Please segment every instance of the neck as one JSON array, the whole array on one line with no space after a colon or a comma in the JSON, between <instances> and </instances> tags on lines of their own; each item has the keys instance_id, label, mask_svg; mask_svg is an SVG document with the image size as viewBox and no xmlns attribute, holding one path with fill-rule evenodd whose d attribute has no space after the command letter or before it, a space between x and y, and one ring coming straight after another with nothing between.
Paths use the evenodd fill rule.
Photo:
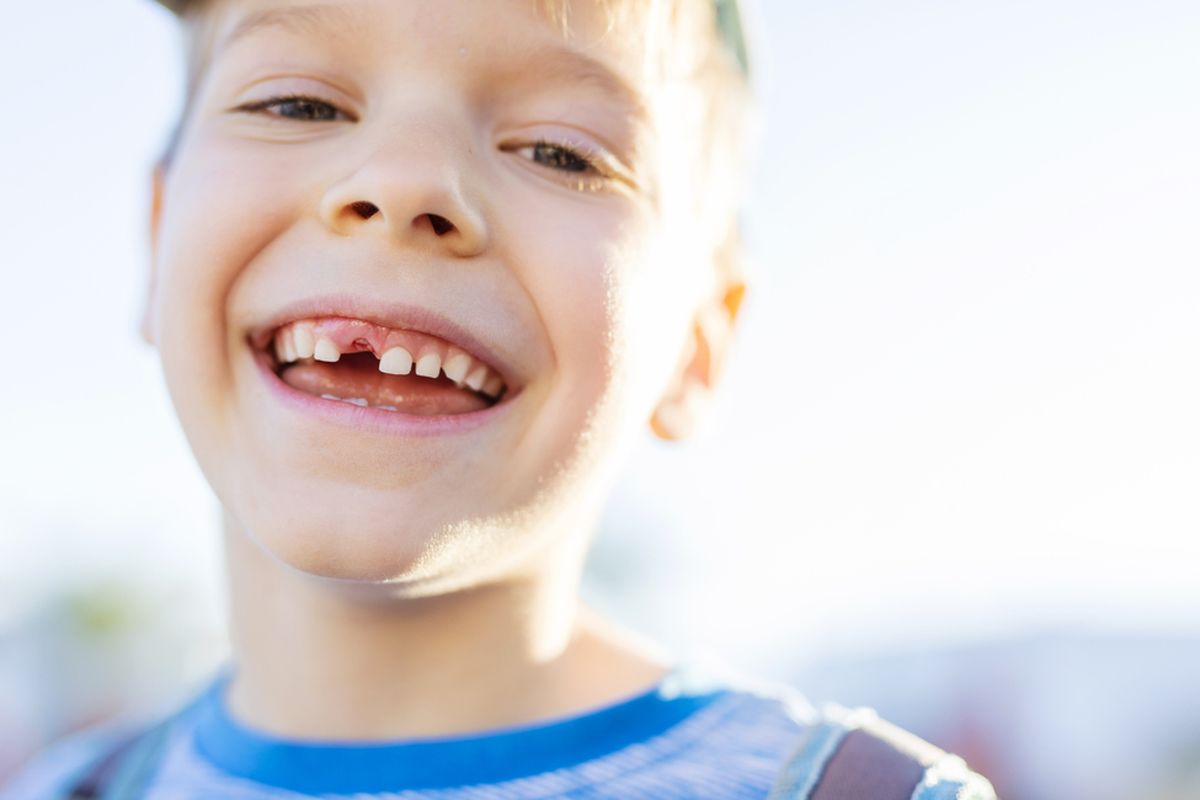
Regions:
<instances>
[{"instance_id":1,"label":"neck","mask_svg":"<svg viewBox=\"0 0 1200 800\"><path fill-rule=\"evenodd\" d=\"M649 689L664 673L662 657L578 604L577 594L583 548L567 548L521 576L439 596L414 599L374 598L341 590L336 583L295 571L267 554L227 515L224 533L230 580L231 638L234 668L226 699L231 715L253 728L282 737L355 740L415 738L472 733L579 713Z\"/></svg>"}]
</instances>

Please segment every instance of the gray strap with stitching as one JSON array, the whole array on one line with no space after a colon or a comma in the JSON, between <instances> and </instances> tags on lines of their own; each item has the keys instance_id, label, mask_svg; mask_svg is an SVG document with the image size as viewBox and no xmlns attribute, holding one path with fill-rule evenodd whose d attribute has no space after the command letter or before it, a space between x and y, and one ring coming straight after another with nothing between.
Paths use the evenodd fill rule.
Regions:
<instances>
[{"instance_id":1,"label":"gray strap with stitching","mask_svg":"<svg viewBox=\"0 0 1200 800\"><path fill-rule=\"evenodd\" d=\"M825 717L806 732L800 744L785 763L769 796L769 800L996 800L994 790L986 780L970 771L962 760L881 719L870 709L845 710L834 706L826 712Z\"/></svg>"}]
</instances>

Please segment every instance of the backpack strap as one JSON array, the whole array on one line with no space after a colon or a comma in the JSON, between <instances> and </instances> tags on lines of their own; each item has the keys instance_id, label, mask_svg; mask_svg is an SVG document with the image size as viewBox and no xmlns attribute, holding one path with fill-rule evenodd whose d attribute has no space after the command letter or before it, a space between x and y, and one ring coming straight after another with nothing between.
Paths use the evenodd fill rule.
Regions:
<instances>
[{"instance_id":1,"label":"backpack strap","mask_svg":"<svg viewBox=\"0 0 1200 800\"><path fill-rule=\"evenodd\" d=\"M989 783L968 771L962 760L881 719L870 709L847 710L834 707L807 732L802 742L785 764L770 795L770 800L957 800L994 798Z\"/></svg>"},{"instance_id":2,"label":"backpack strap","mask_svg":"<svg viewBox=\"0 0 1200 800\"><path fill-rule=\"evenodd\" d=\"M864 720L859 727L846 731L840 744L826 764L812 794L812 800L910 800L928 768L946 753L908 732L875 717Z\"/></svg>"},{"instance_id":3,"label":"backpack strap","mask_svg":"<svg viewBox=\"0 0 1200 800\"><path fill-rule=\"evenodd\" d=\"M168 737L171 719L168 718L150 727L123 734L115 745L101 753L75 781L66 794L62 796L63 800L138 800L143 796L149 780L158 764Z\"/></svg>"}]
</instances>

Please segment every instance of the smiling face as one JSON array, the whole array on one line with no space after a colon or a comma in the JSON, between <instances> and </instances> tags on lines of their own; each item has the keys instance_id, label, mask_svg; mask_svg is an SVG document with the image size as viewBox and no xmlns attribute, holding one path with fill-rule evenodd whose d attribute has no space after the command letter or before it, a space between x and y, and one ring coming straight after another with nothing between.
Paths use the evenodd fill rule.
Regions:
<instances>
[{"instance_id":1,"label":"smiling face","mask_svg":"<svg viewBox=\"0 0 1200 800\"><path fill-rule=\"evenodd\" d=\"M159 350L173 403L201 467L229 515L278 559L312 575L390 582L414 594L505 574L593 512L622 449L656 415L659 432L681 433L696 397L706 392L736 306L737 282L713 268L711 239L696 219L693 136L685 128L699 113L699 88L665 68L655 43L625 24L608 32L605 12L593 2L572 3L568 37L526 0L464 0L432 6L415 0L343 0L315 5L277 0L214 0L202 10L203 71L169 168L156 185L152 283L145 329Z\"/></svg>"}]
</instances>

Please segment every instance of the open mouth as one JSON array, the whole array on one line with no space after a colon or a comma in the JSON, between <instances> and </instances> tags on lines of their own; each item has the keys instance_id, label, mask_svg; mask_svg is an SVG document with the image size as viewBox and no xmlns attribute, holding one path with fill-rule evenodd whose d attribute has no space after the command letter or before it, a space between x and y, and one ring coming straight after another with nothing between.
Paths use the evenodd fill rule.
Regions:
<instances>
[{"instance_id":1,"label":"open mouth","mask_svg":"<svg viewBox=\"0 0 1200 800\"><path fill-rule=\"evenodd\" d=\"M291 321L261 335L250 343L269 357L273 372L291 388L327 400L417 416L441 416L467 414L494 406L510 393L506 380L497 369L479 357L443 339L419 331L394 329L370 321L341 317L321 317Z\"/></svg>"}]
</instances>

